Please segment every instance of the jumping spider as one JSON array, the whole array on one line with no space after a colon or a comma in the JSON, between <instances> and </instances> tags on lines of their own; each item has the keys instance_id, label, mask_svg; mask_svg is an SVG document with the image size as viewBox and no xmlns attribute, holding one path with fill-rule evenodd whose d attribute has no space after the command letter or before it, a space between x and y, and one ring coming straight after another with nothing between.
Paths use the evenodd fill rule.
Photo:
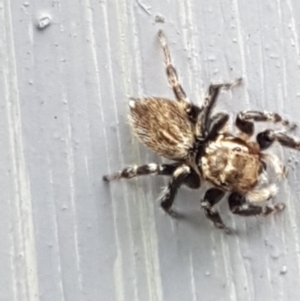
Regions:
<instances>
[{"instance_id":1,"label":"jumping spider","mask_svg":"<svg viewBox=\"0 0 300 301\"><path fill-rule=\"evenodd\" d=\"M236 135L229 133L226 129L229 119L229 114L221 112L212 115L212 110L221 91L230 89L234 86L241 83L241 78L230 83L210 84L203 105L199 107L189 101L178 79L176 70L172 63L165 37L162 31L159 31L158 36L163 51L167 77L175 95L176 101L157 97L133 98L129 101L130 115L130 123L133 131L139 140L152 150L162 156L176 162L171 164L158 164L152 163L144 165L128 167L118 172L104 176L102 180L109 181L124 178L128 179L136 176L152 174L172 176L160 199L162 208L169 214L173 216L172 205L178 189L183 184L193 189L199 188L202 179L209 182L215 186L207 190L200 204L207 217L218 228L230 231L223 222L218 212L214 206L220 201L226 192L230 192L228 200L230 209L232 213L245 216L258 215L265 216L283 210L286 206L282 203L274 204L265 201L269 200L275 196L278 189L275 183L269 185L266 170L268 164L272 167L277 176L281 177L285 176L285 168L276 156L264 152L274 141L278 141L281 145L300 150L300 141L292 137L282 130L272 130L268 129L256 135L256 142L249 140L254 133L254 121L279 123L288 130L293 130L296 126L275 113L250 110L238 113L235 123L240 132Z\"/></svg>"}]
</instances>

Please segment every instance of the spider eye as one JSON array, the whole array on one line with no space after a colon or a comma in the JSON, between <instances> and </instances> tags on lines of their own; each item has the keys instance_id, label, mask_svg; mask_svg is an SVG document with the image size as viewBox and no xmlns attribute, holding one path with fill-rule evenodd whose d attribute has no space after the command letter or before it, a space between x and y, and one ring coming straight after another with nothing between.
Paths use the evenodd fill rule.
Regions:
<instances>
[{"instance_id":1,"label":"spider eye","mask_svg":"<svg viewBox=\"0 0 300 301\"><path fill-rule=\"evenodd\" d=\"M241 151L241 148L240 147L236 147L232 150L239 152Z\"/></svg>"}]
</instances>

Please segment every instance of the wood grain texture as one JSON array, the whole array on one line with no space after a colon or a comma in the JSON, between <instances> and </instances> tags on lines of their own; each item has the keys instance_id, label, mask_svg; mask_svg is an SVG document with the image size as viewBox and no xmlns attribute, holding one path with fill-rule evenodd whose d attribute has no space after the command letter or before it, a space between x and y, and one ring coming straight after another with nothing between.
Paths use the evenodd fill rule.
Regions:
<instances>
[{"instance_id":1,"label":"wood grain texture","mask_svg":"<svg viewBox=\"0 0 300 301\"><path fill-rule=\"evenodd\" d=\"M173 220L162 213L156 200L167 179L150 177L106 184L101 181L102 175L132 164L160 162L160 158L137 143L130 132L127 119L129 96L156 96L174 98L166 80L162 54L157 38L157 31L162 28L167 37L171 53L185 90L192 101L200 103L210 82L230 80L243 76L244 84L230 93L222 93L218 108L233 113L246 108L276 111L294 121L299 122L300 72L300 2L296 0L275 1L201 0L168 1L140 0L30 0L26 1L0 0L0 115L0 156L1 180L0 225L1 253L0 300L85 301L137 301L216 300L221 301L298 300L300 295L300 222L299 153L277 147L271 150L282 157L289 170L289 178L280 185L280 192L276 200L286 202L287 208L282 214L268 218L246 218L230 215L226 201L220 207L225 223L238 231L232 235L227 235L212 227L200 209L200 198L205 190L191 191L181 190L176 200L176 209L184 214L185 219Z\"/></svg>"}]
</instances>

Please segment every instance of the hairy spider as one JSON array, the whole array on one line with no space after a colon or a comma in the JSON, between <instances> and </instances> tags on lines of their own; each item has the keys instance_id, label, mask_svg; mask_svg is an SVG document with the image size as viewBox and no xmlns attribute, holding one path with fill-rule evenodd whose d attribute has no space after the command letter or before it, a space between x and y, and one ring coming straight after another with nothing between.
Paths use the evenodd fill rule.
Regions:
<instances>
[{"instance_id":1,"label":"hairy spider","mask_svg":"<svg viewBox=\"0 0 300 301\"><path fill-rule=\"evenodd\" d=\"M185 185L193 189L199 188L202 179L209 182L215 186L207 190L200 204L207 217L218 228L230 231L223 222L215 206L222 198L226 192L230 192L228 200L230 209L232 213L245 216L258 215L265 216L283 210L286 206L282 203L274 204L265 201L269 200L276 195L278 189L275 183L268 184L267 165L271 165L277 176L281 177L285 176L285 168L276 156L264 152L274 141L278 141L281 145L300 150L300 141L282 131L268 129L256 135L256 142L249 140L254 133L254 121L279 123L288 130L294 129L295 125L284 119L276 113L250 110L238 113L235 123L240 132L236 135L228 132L226 128L230 116L226 113L220 112L212 115L212 110L222 89L227 90L241 83L241 78L230 83L210 84L203 105L200 107L189 101L178 79L176 70L172 63L166 40L162 31L159 31L158 36L163 52L168 80L174 92L176 101L158 97L132 98L129 102L130 113L129 117L132 130L139 140L152 150L162 156L176 162L171 164L160 164L152 163L144 165L128 167L118 172L104 176L103 180L107 181L124 178L128 179L136 176L152 174L172 176L160 199L162 208L169 214L173 216L172 204L180 186Z\"/></svg>"}]
</instances>

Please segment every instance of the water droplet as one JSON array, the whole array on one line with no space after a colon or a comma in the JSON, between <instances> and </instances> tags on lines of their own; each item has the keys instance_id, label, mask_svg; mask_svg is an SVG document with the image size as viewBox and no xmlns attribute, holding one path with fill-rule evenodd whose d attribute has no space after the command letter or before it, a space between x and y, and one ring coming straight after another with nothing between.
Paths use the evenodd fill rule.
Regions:
<instances>
[{"instance_id":1,"label":"water droplet","mask_svg":"<svg viewBox=\"0 0 300 301\"><path fill-rule=\"evenodd\" d=\"M216 57L214 56L210 56L209 55L208 60L212 62L216 61Z\"/></svg>"},{"instance_id":2,"label":"water droplet","mask_svg":"<svg viewBox=\"0 0 300 301\"><path fill-rule=\"evenodd\" d=\"M45 16L41 16L38 20L37 28L40 29L44 29L50 25L51 21L51 17L48 15L43 15Z\"/></svg>"},{"instance_id":3,"label":"water droplet","mask_svg":"<svg viewBox=\"0 0 300 301\"><path fill-rule=\"evenodd\" d=\"M282 275L283 275L287 273L287 268L285 265L281 268L280 273Z\"/></svg>"},{"instance_id":4,"label":"water droplet","mask_svg":"<svg viewBox=\"0 0 300 301\"><path fill-rule=\"evenodd\" d=\"M210 272L208 271L206 271L205 274L206 276L210 276Z\"/></svg>"},{"instance_id":5,"label":"water droplet","mask_svg":"<svg viewBox=\"0 0 300 301\"><path fill-rule=\"evenodd\" d=\"M158 13L155 17L155 23L164 23L165 21L165 17L163 15L159 14Z\"/></svg>"},{"instance_id":6,"label":"water droplet","mask_svg":"<svg viewBox=\"0 0 300 301\"><path fill-rule=\"evenodd\" d=\"M31 4L30 3L26 1L26 2L23 3L23 6L27 7Z\"/></svg>"},{"instance_id":7,"label":"water droplet","mask_svg":"<svg viewBox=\"0 0 300 301\"><path fill-rule=\"evenodd\" d=\"M280 256L277 254L272 254L270 255L272 259L277 260L278 260Z\"/></svg>"}]
</instances>

